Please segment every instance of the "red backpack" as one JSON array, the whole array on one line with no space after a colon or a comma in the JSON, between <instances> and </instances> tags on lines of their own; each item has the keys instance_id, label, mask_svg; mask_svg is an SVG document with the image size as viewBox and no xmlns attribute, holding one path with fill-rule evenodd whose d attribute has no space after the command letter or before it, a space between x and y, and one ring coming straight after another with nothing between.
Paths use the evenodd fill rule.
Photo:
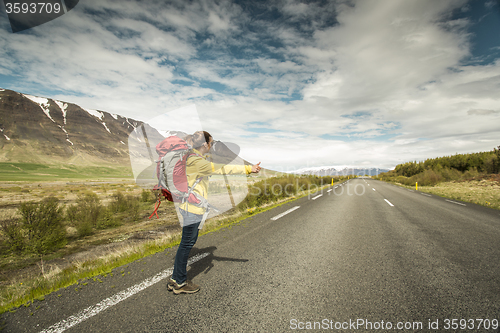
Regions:
<instances>
[{"instance_id":1,"label":"red backpack","mask_svg":"<svg viewBox=\"0 0 500 333\"><path fill-rule=\"evenodd\" d=\"M157 164L156 171L158 179L158 184L153 188L161 191L154 211L150 218L154 215L158 217L157 210L161 202L161 196L165 197L168 201L184 203L186 201L196 206L205 208L207 212L210 206L205 198L193 191L194 187L203 179L199 177L193 185L189 188L186 171L186 162L189 157L197 154L192 151L192 147L184 140L176 136L169 136L159 143L156 147L156 151L159 157Z\"/></svg>"}]
</instances>

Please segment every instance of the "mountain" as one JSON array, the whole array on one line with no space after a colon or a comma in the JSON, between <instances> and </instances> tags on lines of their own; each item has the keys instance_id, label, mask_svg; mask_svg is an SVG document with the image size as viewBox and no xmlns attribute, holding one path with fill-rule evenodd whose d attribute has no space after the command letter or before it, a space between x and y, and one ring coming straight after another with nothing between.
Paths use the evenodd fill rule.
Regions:
<instances>
[{"instance_id":1,"label":"mountain","mask_svg":"<svg viewBox=\"0 0 500 333\"><path fill-rule=\"evenodd\" d=\"M370 168L353 167L343 166L324 166L320 167L312 167L300 169L290 173L306 175L327 176L352 175L362 176L366 175L370 176L374 176L384 172L388 172L388 169Z\"/></svg>"},{"instance_id":2,"label":"mountain","mask_svg":"<svg viewBox=\"0 0 500 333\"><path fill-rule=\"evenodd\" d=\"M75 104L20 93L10 90L0 89L0 162L64 163L95 164L105 164L130 163L128 144L129 134L144 123L139 121L102 111L92 110L87 110ZM148 133L157 132L145 124L148 129Z\"/></svg>"},{"instance_id":3,"label":"mountain","mask_svg":"<svg viewBox=\"0 0 500 333\"><path fill-rule=\"evenodd\" d=\"M77 105L48 98L34 96L0 88L0 162L25 162L49 164L109 165L130 166L136 176L148 168L156 168L157 155L155 146L167 136L174 135L184 138L188 134L174 129L160 131L143 122L102 111L85 109ZM251 164L238 157L239 149L238 145L227 143L218 143L213 145L210 158L217 163L234 163ZM148 177L155 173L150 171Z\"/></svg>"}]
</instances>

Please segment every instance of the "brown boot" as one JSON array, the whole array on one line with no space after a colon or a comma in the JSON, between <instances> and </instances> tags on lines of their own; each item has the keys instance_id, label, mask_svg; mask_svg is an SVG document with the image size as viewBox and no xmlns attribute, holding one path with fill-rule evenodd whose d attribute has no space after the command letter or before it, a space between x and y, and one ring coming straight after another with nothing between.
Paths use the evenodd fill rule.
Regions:
<instances>
[{"instance_id":1,"label":"brown boot","mask_svg":"<svg viewBox=\"0 0 500 333\"><path fill-rule=\"evenodd\" d=\"M197 293L200 289L200 287L192 282L192 281L188 280L181 284L177 284L174 280L169 280L169 283L174 282L170 285L167 285L167 289L171 287L175 295L184 293L188 294Z\"/></svg>"}]
</instances>

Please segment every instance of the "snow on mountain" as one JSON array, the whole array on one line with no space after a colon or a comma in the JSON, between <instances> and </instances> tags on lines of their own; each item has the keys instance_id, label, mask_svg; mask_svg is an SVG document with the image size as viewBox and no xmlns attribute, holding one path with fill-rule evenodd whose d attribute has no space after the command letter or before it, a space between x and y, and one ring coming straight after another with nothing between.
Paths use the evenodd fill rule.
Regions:
<instances>
[{"instance_id":1,"label":"snow on mountain","mask_svg":"<svg viewBox=\"0 0 500 333\"><path fill-rule=\"evenodd\" d=\"M136 120L102 111L85 109L75 104L21 93L6 89L0 88L0 161L32 161L36 162L55 161L78 161L86 163L96 163L125 162L129 159L128 138L130 133L143 123ZM156 134L155 129L149 129L148 133Z\"/></svg>"},{"instance_id":2,"label":"snow on mountain","mask_svg":"<svg viewBox=\"0 0 500 333\"><path fill-rule=\"evenodd\" d=\"M55 123L54 119L51 117L49 108L50 106L48 99L40 97L25 94L21 94L25 97L31 100L40 106L40 107L46 115L51 121Z\"/></svg>"}]
</instances>

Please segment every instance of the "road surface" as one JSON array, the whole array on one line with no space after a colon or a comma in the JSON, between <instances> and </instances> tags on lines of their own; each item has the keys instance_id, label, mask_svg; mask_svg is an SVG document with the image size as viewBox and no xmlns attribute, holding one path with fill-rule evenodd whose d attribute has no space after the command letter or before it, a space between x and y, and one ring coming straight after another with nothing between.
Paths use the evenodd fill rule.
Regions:
<instances>
[{"instance_id":1,"label":"road surface","mask_svg":"<svg viewBox=\"0 0 500 333\"><path fill-rule=\"evenodd\" d=\"M200 237L192 252L192 263L187 276L202 287L201 292L191 295L175 295L166 291L166 277L171 274L176 248L146 258L115 270L113 275L84 285L72 286L49 295L42 301L3 316L6 332L277 332L303 331L430 332L474 331L497 332L500 313L500 211L430 195L368 179L358 178L254 216L233 227Z\"/></svg>"}]
</instances>

